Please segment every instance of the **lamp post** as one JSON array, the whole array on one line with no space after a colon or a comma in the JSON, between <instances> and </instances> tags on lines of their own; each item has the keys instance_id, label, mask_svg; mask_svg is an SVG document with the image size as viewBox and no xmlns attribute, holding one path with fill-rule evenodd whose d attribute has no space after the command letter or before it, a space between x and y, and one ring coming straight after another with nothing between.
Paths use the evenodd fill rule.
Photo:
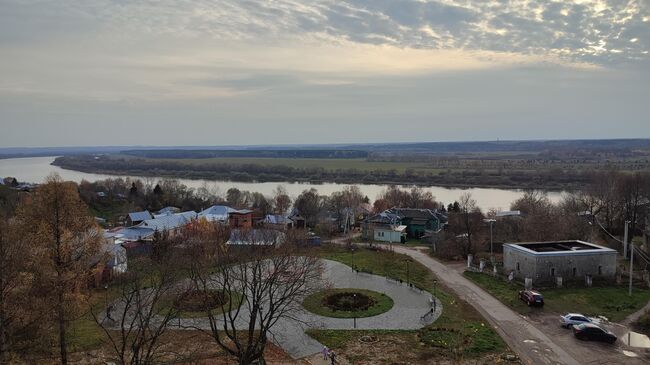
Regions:
<instances>
[{"instance_id":1,"label":"lamp post","mask_svg":"<svg viewBox=\"0 0 650 365\"><path fill-rule=\"evenodd\" d=\"M623 248L624 254L624 258L627 259L628 252L627 247L628 249L628 226L630 222L631 221L627 220L625 222L624 233Z\"/></svg>"},{"instance_id":2,"label":"lamp post","mask_svg":"<svg viewBox=\"0 0 650 365\"><path fill-rule=\"evenodd\" d=\"M357 294L355 293L353 293L353 313L354 311L353 318L353 328L356 329L356 319L357 303L357 299L356 301Z\"/></svg>"},{"instance_id":3,"label":"lamp post","mask_svg":"<svg viewBox=\"0 0 650 365\"><path fill-rule=\"evenodd\" d=\"M632 296L632 290L633 274L633 270L634 250L634 244L633 242L629 245L631 245L630 260L629 279L629 290L628 295L631 296Z\"/></svg>"},{"instance_id":4,"label":"lamp post","mask_svg":"<svg viewBox=\"0 0 650 365\"><path fill-rule=\"evenodd\" d=\"M490 250L491 258L493 255L493 223L497 221L494 219L486 219L483 221L489 224L490 232Z\"/></svg>"},{"instance_id":5,"label":"lamp post","mask_svg":"<svg viewBox=\"0 0 650 365\"><path fill-rule=\"evenodd\" d=\"M409 264L409 260L407 259L405 259L406 265L407 281L407 285L411 286L410 285L410 275Z\"/></svg>"},{"instance_id":6,"label":"lamp post","mask_svg":"<svg viewBox=\"0 0 650 365\"><path fill-rule=\"evenodd\" d=\"M437 280L434 280L433 283L433 290L434 302L433 300L434 311L436 310L437 302L436 292L436 288Z\"/></svg>"},{"instance_id":7,"label":"lamp post","mask_svg":"<svg viewBox=\"0 0 650 365\"><path fill-rule=\"evenodd\" d=\"M353 272L356 268L354 260L355 247L353 247L355 246L351 247L352 266Z\"/></svg>"}]
</instances>

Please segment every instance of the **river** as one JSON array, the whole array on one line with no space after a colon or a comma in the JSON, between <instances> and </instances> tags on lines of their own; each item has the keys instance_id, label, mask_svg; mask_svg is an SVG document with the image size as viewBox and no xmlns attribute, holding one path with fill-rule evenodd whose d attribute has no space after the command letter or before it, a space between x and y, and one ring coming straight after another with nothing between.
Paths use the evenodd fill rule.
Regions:
<instances>
[{"instance_id":1,"label":"river","mask_svg":"<svg viewBox=\"0 0 650 365\"><path fill-rule=\"evenodd\" d=\"M0 159L0 177L12 176L23 182L41 183L50 173L57 172L63 179L78 182L85 180L92 182L103 179L119 177L115 175L109 175L89 173L63 169L59 167L51 165L55 157L33 157L29 158ZM320 194L328 195L333 192L342 190L347 184L328 183L316 184L308 183L272 182L258 183L206 180L177 179L189 187L196 188L206 186L224 193L231 187L235 187L241 190L257 191L266 195L272 195L273 190L280 184L284 186L290 196L295 197L305 189L316 188ZM476 201L480 208L485 211L489 209L507 210L511 203L523 195L523 191L518 189L472 188L463 189L459 188L448 188L436 186L422 187L432 193L438 201L448 204L458 199L461 194L469 192ZM361 191L371 199L375 199L382 190L386 189L387 185L369 184L357 184ZM547 192L551 201L559 201L563 194L559 192ZM157 179L148 177L143 179ZM131 178L138 178L136 175Z\"/></svg>"}]
</instances>

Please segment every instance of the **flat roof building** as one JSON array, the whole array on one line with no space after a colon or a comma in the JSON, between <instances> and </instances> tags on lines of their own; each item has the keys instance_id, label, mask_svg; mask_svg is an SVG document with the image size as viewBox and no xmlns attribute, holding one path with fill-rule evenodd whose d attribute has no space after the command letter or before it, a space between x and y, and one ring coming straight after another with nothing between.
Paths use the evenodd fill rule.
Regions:
<instances>
[{"instance_id":1,"label":"flat roof building","mask_svg":"<svg viewBox=\"0 0 650 365\"><path fill-rule=\"evenodd\" d=\"M508 243L503 245L504 269L506 273L512 272L516 278L523 280L529 277L535 284L546 283L553 283L558 277L565 281L579 280L584 282L586 275L594 278L615 279L616 269L617 251L609 248L578 240L562 241L519 243Z\"/></svg>"}]
</instances>

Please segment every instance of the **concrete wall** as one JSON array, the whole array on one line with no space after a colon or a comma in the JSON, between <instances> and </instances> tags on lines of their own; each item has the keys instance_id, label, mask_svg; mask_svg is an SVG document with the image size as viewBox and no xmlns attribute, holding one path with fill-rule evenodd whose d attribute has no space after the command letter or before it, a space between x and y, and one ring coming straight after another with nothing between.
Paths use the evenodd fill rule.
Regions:
<instances>
[{"instance_id":1,"label":"concrete wall","mask_svg":"<svg viewBox=\"0 0 650 365\"><path fill-rule=\"evenodd\" d=\"M594 278L608 279L614 280L616 272L616 252L603 252L583 253L578 251L564 254L553 253L553 255L535 254L520 251L504 244L504 269L506 273L514 271L515 277L521 280L527 277L532 278L534 283L553 283L556 277L562 277L564 281L570 281L575 280L584 282L585 275L590 275Z\"/></svg>"}]
</instances>

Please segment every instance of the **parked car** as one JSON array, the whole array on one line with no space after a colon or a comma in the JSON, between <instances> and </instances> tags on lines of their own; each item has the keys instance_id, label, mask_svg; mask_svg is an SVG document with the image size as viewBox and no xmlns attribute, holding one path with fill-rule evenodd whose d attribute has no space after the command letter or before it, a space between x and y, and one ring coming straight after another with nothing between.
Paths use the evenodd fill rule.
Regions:
<instances>
[{"instance_id":1,"label":"parked car","mask_svg":"<svg viewBox=\"0 0 650 365\"><path fill-rule=\"evenodd\" d=\"M543 306L544 304L544 300L542 294L536 291L532 290L523 290L519 292L519 298L523 301L529 306Z\"/></svg>"},{"instance_id":2,"label":"parked car","mask_svg":"<svg viewBox=\"0 0 650 365\"><path fill-rule=\"evenodd\" d=\"M583 324L574 325L573 328L574 335L577 339L584 340L592 340L613 343L617 340L617 336L611 332L593 323L581 323Z\"/></svg>"},{"instance_id":3,"label":"parked car","mask_svg":"<svg viewBox=\"0 0 650 365\"><path fill-rule=\"evenodd\" d=\"M585 316L581 314L573 313L568 313L560 317L560 320L561 326L567 328L584 323L590 323L593 321L592 320Z\"/></svg>"}]
</instances>

